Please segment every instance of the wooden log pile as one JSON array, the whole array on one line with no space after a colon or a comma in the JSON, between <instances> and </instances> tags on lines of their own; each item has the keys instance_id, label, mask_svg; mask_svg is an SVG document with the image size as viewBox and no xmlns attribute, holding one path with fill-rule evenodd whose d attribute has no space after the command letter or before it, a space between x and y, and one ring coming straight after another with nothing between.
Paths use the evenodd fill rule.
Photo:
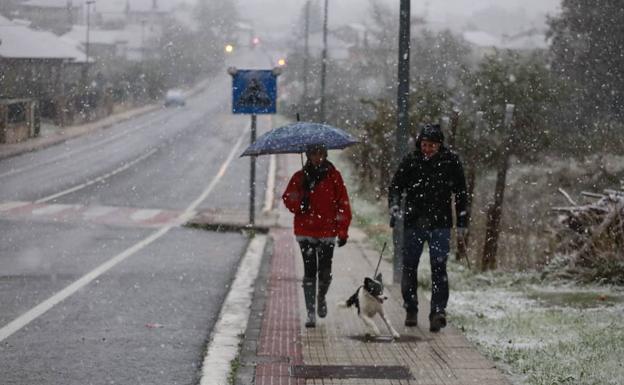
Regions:
<instances>
[{"instance_id":1,"label":"wooden log pile","mask_svg":"<svg viewBox=\"0 0 624 385\"><path fill-rule=\"evenodd\" d=\"M569 203L569 206L553 207L553 211L558 213L558 226L555 230L557 241L557 253L566 256L567 266L565 267L566 275L576 275L580 278L620 284L624 284L624 190L605 190L601 193L589 192L581 192L582 196L594 201L586 204L577 204L563 189L559 189Z\"/></svg>"}]
</instances>

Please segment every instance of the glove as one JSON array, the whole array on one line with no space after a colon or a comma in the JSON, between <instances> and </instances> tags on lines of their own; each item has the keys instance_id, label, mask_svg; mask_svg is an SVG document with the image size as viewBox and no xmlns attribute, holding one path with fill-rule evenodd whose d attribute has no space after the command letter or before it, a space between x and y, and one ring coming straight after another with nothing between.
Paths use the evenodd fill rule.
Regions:
<instances>
[{"instance_id":1,"label":"glove","mask_svg":"<svg viewBox=\"0 0 624 385\"><path fill-rule=\"evenodd\" d=\"M463 227L458 227L456 231L458 241L461 243L465 244L467 232L467 228Z\"/></svg>"},{"instance_id":2,"label":"glove","mask_svg":"<svg viewBox=\"0 0 624 385\"><path fill-rule=\"evenodd\" d=\"M344 246L347 242L347 238L339 238L337 242L338 247L340 247Z\"/></svg>"},{"instance_id":3,"label":"glove","mask_svg":"<svg viewBox=\"0 0 624 385\"><path fill-rule=\"evenodd\" d=\"M309 194L305 193L303 197L300 204L300 208L302 213L305 213L309 208Z\"/></svg>"},{"instance_id":4,"label":"glove","mask_svg":"<svg viewBox=\"0 0 624 385\"><path fill-rule=\"evenodd\" d=\"M396 218L398 217L400 213L400 209L398 205L394 205L389 208L389 210L390 220L389 225L392 229L393 228L396 222Z\"/></svg>"}]
</instances>

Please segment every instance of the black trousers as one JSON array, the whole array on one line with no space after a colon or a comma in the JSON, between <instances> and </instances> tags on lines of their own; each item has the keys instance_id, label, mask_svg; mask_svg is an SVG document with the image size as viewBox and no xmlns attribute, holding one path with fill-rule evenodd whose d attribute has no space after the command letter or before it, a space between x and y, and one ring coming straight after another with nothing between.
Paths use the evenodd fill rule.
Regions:
<instances>
[{"instance_id":1,"label":"black trousers","mask_svg":"<svg viewBox=\"0 0 624 385\"><path fill-rule=\"evenodd\" d=\"M335 246L333 242L330 243L318 241L303 240L299 242L303 259L304 267L304 281L316 281L317 275L319 282L328 283L331 281L331 274L333 254Z\"/></svg>"}]
</instances>

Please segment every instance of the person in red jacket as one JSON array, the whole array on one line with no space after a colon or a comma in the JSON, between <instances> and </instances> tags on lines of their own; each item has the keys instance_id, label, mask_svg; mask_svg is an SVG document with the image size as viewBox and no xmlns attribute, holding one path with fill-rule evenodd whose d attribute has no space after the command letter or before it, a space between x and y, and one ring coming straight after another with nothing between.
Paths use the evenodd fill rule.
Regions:
<instances>
[{"instance_id":1,"label":"person in red jacket","mask_svg":"<svg viewBox=\"0 0 624 385\"><path fill-rule=\"evenodd\" d=\"M344 246L348 238L348 230L351 220L351 211L347 191L340 173L327 158L327 148L322 145L308 146L306 151L307 161L302 170L297 171L292 177L282 197L284 204L294 215L294 233L301 249L304 267L303 287L307 313L306 327L315 327L316 321L315 303L320 318L324 318L327 314L326 296L332 279L331 269L336 237L338 247ZM317 294L317 275L318 277L318 297Z\"/></svg>"}]
</instances>

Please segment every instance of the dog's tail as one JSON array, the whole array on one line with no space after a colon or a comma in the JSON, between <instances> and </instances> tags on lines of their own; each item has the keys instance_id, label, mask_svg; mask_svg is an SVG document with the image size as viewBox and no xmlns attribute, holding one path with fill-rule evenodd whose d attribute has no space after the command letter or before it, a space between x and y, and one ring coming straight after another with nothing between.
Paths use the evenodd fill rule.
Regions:
<instances>
[{"instance_id":1,"label":"dog's tail","mask_svg":"<svg viewBox=\"0 0 624 385\"><path fill-rule=\"evenodd\" d=\"M350 303L349 305L348 301L340 301L335 305L339 308L346 308L350 307Z\"/></svg>"},{"instance_id":2,"label":"dog's tail","mask_svg":"<svg viewBox=\"0 0 624 385\"><path fill-rule=\"evenodd\" d=\"M359 288L350 298L345 301L340 301L337 305L338 307L343 308L348 308L352 306L357 303L358 299L358 296Z\"/></svg>"}]
</instances>

